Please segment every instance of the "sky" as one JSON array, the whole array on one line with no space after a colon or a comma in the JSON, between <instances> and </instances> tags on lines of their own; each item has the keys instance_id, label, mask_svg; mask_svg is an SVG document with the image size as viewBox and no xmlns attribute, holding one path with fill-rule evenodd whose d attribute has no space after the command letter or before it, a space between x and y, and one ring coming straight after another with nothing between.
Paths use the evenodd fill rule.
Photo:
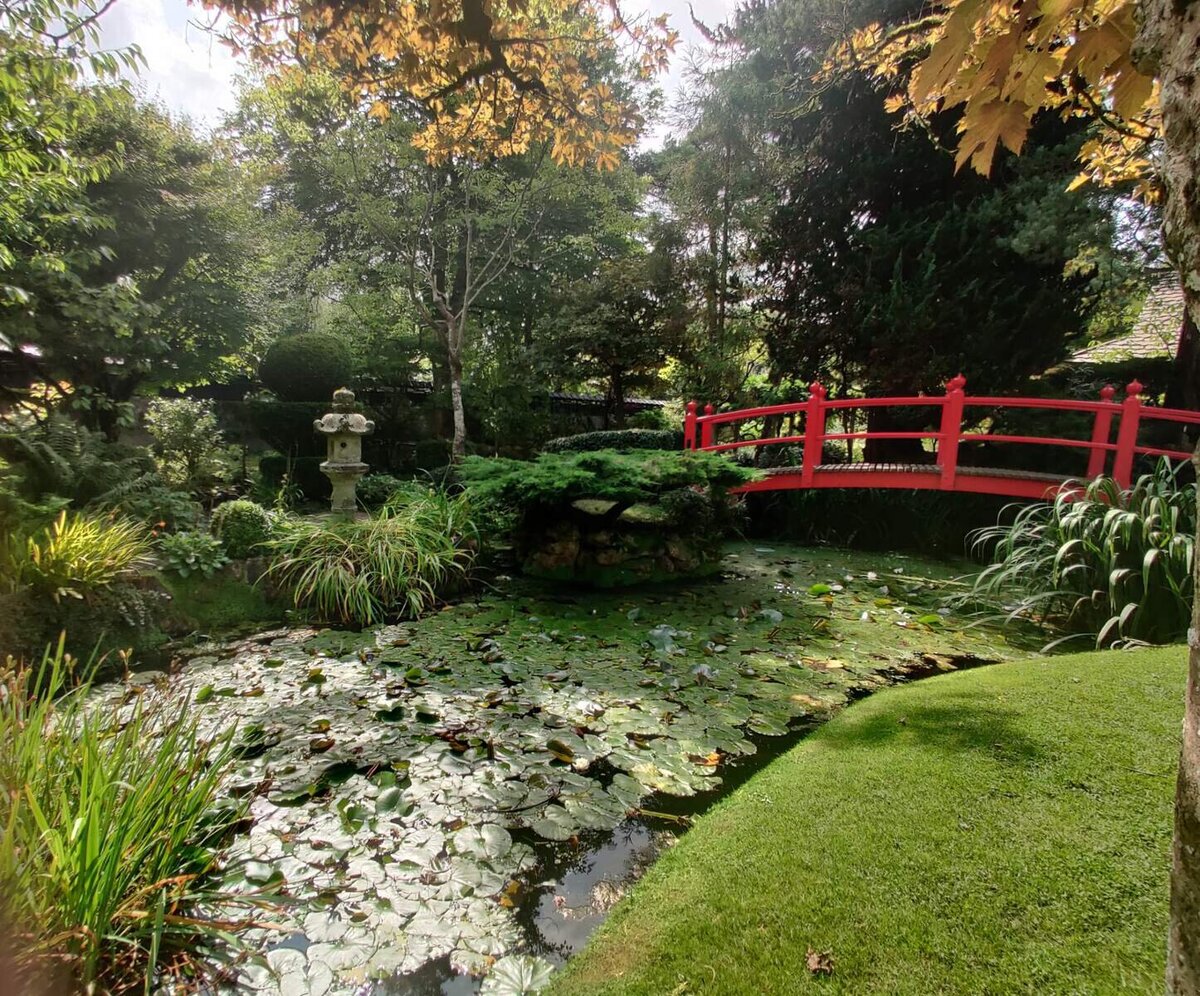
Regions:
<instances>
[{"instance_id":1,"label":"sky","mask_svg":"<svg viewBox=\"0 0 1200 996\"><path fill-rule=\"evenodd\" d=\"M101 21L106 48L138 44L147 62L138 79L146 94L203 126L216 126L234 105L235 78L243 67L215 37L200 27L213 16L198 5L190 5L184 0L118 0ZM621 6L629 17L645 10L653 14L668 13L671 26L680 33L680 42L669 71L659 80L669 103L681 87L685 53L690 45L703 45L703 39L690 20L688 0L633 0ZM737 0L692 0L697 18L710 26L722 22L732 13ZM659 144L668 129L663 124L651 130L650 144Z\"/></svg>"}]
</instances>

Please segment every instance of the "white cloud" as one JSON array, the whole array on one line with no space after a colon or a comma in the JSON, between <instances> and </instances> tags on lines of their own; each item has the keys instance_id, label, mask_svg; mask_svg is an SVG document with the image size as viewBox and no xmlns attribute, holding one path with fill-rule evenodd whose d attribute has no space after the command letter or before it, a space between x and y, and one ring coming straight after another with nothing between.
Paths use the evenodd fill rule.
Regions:
<instances>
[{"instance_id":1,"label":"white cloud","mask_svg":"<svg viewBox=\"0 0 1200 996\"><path fill-rule=\"evenodd\" d=\"M159 99L174 111L185 114L199 124L213 126L235 105L233 78L243 68L224 45L194 22L203 21L210 15L198 8L190 9L184 0L119 0L102 20L103 40L106 48L138 44L147 63L137 78L149 97Z\"/></svg>"}]
</instances>

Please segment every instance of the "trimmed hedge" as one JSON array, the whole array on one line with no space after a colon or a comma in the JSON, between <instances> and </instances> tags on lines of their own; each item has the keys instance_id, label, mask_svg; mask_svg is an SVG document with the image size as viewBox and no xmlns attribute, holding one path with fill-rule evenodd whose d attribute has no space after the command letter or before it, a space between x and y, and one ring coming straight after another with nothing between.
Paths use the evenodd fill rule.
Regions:
<instances>
[{"instance_id":1,"label":"trimmed hedge","mask_svg":"<svg viewBox=\"0 0 1200 996\"><path fill-rule=\"evenodd\" d=\"M289 336L275 341L266 352L259 369L260 381L284 401L329 401L334 390L348 385L354 373L353 355L345 341L333 335L313 332Z\"/></svg>"},{"instance_id":2,"label":"trimmed hedge","mask_svg":"<svg viewBox=\"0 0 1200 996\"><path fill-rule=\"evenodd\" d=\"M675 430L641 429L603 430L556 438L546 442L542 448L544 453L589 452L608 449L621 451L636 450L683 450L683 431Z\"/></svg>"}]
</instances>

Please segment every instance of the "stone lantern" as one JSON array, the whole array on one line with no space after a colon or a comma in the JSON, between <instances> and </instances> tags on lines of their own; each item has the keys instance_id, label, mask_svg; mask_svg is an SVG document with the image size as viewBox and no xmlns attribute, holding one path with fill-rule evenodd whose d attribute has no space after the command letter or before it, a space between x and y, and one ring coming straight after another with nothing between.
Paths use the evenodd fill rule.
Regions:
<instances>
[{"instance_id":1,"label":"stone lantern","mask_svg":"<svg viewBox=\"0 0 1200 996\"><path fill-rule=\"evenodd\" d=\"M340 388L333 393L333 411L314 421L314 430L327 438L327 459L319 465L321 470L332 482L331 508L334 513L352 515L357 511L356 484L369 467L362 460L362 437L375 431L375 423L355 411L355 394L347 388Z\"/></svg>"}]
</instances>

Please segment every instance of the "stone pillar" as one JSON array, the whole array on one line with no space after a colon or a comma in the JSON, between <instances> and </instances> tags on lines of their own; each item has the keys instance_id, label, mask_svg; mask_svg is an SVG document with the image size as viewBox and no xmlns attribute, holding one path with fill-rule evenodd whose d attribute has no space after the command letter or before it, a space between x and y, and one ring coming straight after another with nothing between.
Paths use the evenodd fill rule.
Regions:
<instances>
[{"instance_id":1,"label":"stone pillar","mask_svg":"<svg viewBox=\"0 0 1200 996\"><path fill-rule=\"evenodd\" d=\"M357 511L356 490L357 481L368 471L368 465L362 462L362 437L374 431L375 423L355 411L355 394L347 388L341 388L333 393L333 411L314 421L314 430L327 438L327 458L319 467L332 483L331 509L334 513L354 515Z\"/></svg>"}]
</instances>

